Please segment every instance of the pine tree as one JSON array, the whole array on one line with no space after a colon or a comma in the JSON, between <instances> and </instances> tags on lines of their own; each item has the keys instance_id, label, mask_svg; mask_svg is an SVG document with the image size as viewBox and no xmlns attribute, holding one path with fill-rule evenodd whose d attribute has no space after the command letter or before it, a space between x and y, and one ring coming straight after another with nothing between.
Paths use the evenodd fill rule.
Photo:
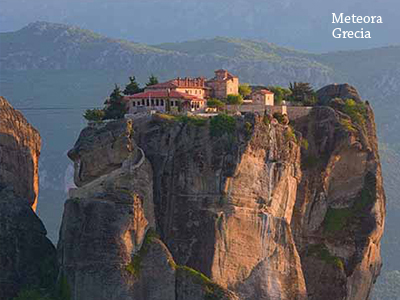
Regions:
<instances>
[{"instance_id":1,"label":"pine tree","mask_svg":"<svg viewBox=\"0 0 400 300\"><path fill-rule=\"evenodd\" d=\"M115 87L109 98L107 102L108 106L108 107L105 108L105 119L119 119L123 118L127 111L120 88L116 83Z\"/></svg>"},{"instance_id":2,"label":"pine tree","mask_svg":"<svg viewBox=\"0 0 400 300\"><path fill-rule=\"evenodd\" d=\"M149 78L149 82L147 83L146 84L147 87L150 86L154 85L159 83L158 78L152 74Z\"/></svg>"},{"instance_id":3,"label":"pine tree","mask_svg":"<svg viewBox=\"0 0 400 300\"><path fill-rule=\"evenodd\" d=\"M135 76L131 76L130 78L129 76L130 83L126 85L125 90L122 92L126 95L132 95L138 93L140 93L142 91L139 86L136 80Z\"/></svg>"},{"instance_id":4,"label":"pine tree","mask_svg":"<svg viewBox=\"0 0 400 300\"><path fill-rule=\"evenodd\" d=\"M292 93L291 98L294 101L302 102L307 105L312 104L316 102L316 96L314 91L310 84L308 83L298 82L300 83L294 82L294 84L290 83L290 87L289 88Z\"/></svg>"}]
</instances>

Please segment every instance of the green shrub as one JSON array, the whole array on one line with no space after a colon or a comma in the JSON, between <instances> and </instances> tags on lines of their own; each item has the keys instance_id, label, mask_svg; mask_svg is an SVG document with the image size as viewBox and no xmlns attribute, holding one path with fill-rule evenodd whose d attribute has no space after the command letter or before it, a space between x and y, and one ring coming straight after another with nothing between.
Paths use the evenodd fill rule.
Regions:
<instances>
[{"instance_id":1,"label":"green shrub","mask_svg":"<svg viewBox=\"0 0 400 300\"><path fill-rule=\"evenodd\" d=\"M190 124L196 126L205 126L207 122L207 119L202 117L192 116L175 116L175 120L186 124Z\"/></svg>"},{"instance_id":2,"label":"green shrub","mask_svg":"<svg viewBox=\"0 0 400 300\"><path fill-rule=\"evenodd\" d=\"M347 99L343 108L343 112L345 113L351 118L352 122L353 122L359 125L364 125L366 119L367 113L366 107L364 103L357 103L352 99Z\"/></svg>"},{"instance_id":3,"label":"green shrub","mask_svg":"<svg viewBox=\"0 0 400 300\"><path fill-rule=\"evenodd\" d=\"M142 263L143 257L147 254L149 245L156 239L159 238L159 237L155 230L151 228L147 231L147 232L141 247L139 251L132 257L131 262L127 265L125 266L125 270L135 277L135 278L139 278L140 272L142 268Z\"/></svg>"},{"instance_id":4,"label":"green shrub","mask_svg":"<svg viewBox=\"0 0 400 300\"><path fill-rule=\"evenodd\" d=\"M309 247L307 255L309 256L313 256L329 264L333 265L342 270L344 270L344 264L342 259L338 257L334 256L332 256L327 248L324 244L315 244L317 245L312 245Z\"/></svg>"},{"instance_id":5,"label":"green shrub","mask_svg":"<svg viewBox=\"0 0 400 300\"><path fill-rule=\"evenodd\" d=\"M71 298L71 289L68 282L66 277L64 275L62 276L61 276L58 282L56 291L57 297L58 300L70 300Z\"/></svg>"},{"instance_id":6,"label":"green shrub","mask_svg":"<svg viewBox=\"0 0 400 300\"><path fill-rule=\"evenodd\" d=\"M240 94L234 95L236 94L230 94L228 95L226 100L228 104L233 105L241 105L243 102L243 98Z\"/></svg>"},{"instance_id":7,"label":"green shrub","mask_svg":"<svg viewBox=\"0 0 400 300\"><path fill-rule=\"evenodd\" d=\"M96 109L87 109L83 115L86 120L90 121L99 122L103 120L105 116L105 113L103 109L98 109L94 108Z\"/></svg>"},{"instance_id":8,"label":"green shrub","mask_svg":"<svg viewBox=\"0 0 400 300\"><path fill-rule=\"evenodd\" d=\"M273 117L281 124L284 122L285 118L283 114L278 112L277 112L273 114Z\"/></svg>"},{"instance_id":9,"label":"green shrub","mask_svg":"<svg viewBox=\"0 0 400 300\"><path fill-rule=\"evenodd\" d=\"M220 137L225 134L234 134L236 127L236 120L234 117L226 115L227 114L220 114L210 119L210 136L215 137Z\"/></svg>"},{"instance_id":10,"label":"green shrub","mask_svg":"<svg viewBox=\"0 0 400 300\"><path fill-rule=\"evenodd\" d=\"M324 231L328 233L332 233L340 231L345 227L348 221L353 215L352 210L349 208L339 208L341 209L328 208L324 221Z\"/></svg>"},{"instance_id":11,"label":"green shrub","mask_svg":"<svg viewBox=\"0 0 400 300\"><path fill-rule=\"evenodd\" d=\"M270 118L268 115L267 116L266 114L263 118L263 123L266 125L270 125L270 121L271 123Z\"/></svg>"},{"instance_id":12,"label":"green shrub","mask_svg":"<svg viewBox=\"0 0 400 300\"><path fill-rule=\"evenodd\" d=\"M345 131L352 132L356 132L357 130L354 126L350 120L345 119L341 119L340 122L342 126L347 130Z\"/></svg>"},{"instance_id":13,"label":"green shrub","mask_svg":"<svg viewBox=\"0 0 400 300\"><path fill-rule=\"evenodd\" d=\"M244 98L245 98L251 94L252 90L250 86L248 85L250 84L245 83L240 85L239 86L239 94Z\"/></svg>"},{"instance_id":14,"label":"green shrub","mask_svg":"<svg viewBox=\"0 0 400 300\"><path fill-rule=\"evenodd\" d=\"M207 101L207 106L211 108L215 108L220 109L224 107L225 105L225 103L215 98L212 98Z\"/></svg>"},{"instance_id":15,"label":"green shrub","mask_svg":"<svg viewBox=\"0 0 400 300\"><path fill-rule=\"evenodd\" d=\"M249 122L247 122L246 121L245 126L246 133L249 137L252 133L253 125Z\"/></svg>"},{"instance_id":16,"label":"green shrub","mask_svg":"<svg viewBox=\"0 0 400 300\"><path fill-rule=\"evenodd\" d=\"M293 129L290 127L288 127L285 131L285 137L287 141L290 141L297 142L297 139Z\"/></svg>"},{"instance_id":17,"label":"green shrub","mask_svg":"<svg viewBox=\"0 0 400 300\"><path fill-rule=\"evenodd\" d=\"M301 142L301 145L302 149L306 150L306 152L309 148L309 144L307 139L303 138Z\"/></svg>"},{"instance_id":18,"label":"green shrub","mask_svg":"<svg viewBox=\"0 0 400 300\"><path fill-rule=\"evenodd\" d=\"M226 294L226 293L222 287L217 284L213 282L206 276L202 273L186 266L177 266L177 272L183 272L185 276L185 277L189 277L193 279L194 282L202 286L204 293L205 291L204 298L206 300L219 300L223 299Z\"/></svg>"}]
</instances>

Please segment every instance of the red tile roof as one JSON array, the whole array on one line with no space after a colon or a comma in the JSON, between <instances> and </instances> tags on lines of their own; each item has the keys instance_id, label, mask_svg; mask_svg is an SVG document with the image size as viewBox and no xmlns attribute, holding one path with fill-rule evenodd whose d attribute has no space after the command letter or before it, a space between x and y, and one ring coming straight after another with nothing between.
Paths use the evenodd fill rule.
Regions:
<instances>
[{"instance_id":1,"label":"red tile roof","mask_svg":"<svg viewBox=\"0 0 400 300\"><path fill-rule=\"evenodd\" d=\"M274 94L274 93L266 89L260 89L262 90L258 90L253 93L269 94Z\"/></svg>"},{"instance_id":2,"label":"red tile roof","mask_svg":"<svg viewBox=\"0 0 400 300\"><path fill-rule=\"evenodd\" d=\"M161 83L146 87L147 90L154 89L175 88L206 88L205 85L205 78L201 77L195 78L187 78L189 77L183 78L179 78L178 76L178 78L170 80L166 82Z\"/></svg>"},{"instance_id":3,"label":"red tile roof","mask_svg":"<svg viewBox=\"0 0 400 300\"><path fill-rule=\"evenodd\" d=\"M188 100L192 101L195 100L199 100L206 101L203 99L201 99L193 95L188 94L179 92L172 90L168 93L168 91L166 90L162 90L160 91L149 91L132 95L130 96L125 96L124 98L125 100L136 99L160 98L172 98L177 99Z\"/></svg>"}]
</instances>

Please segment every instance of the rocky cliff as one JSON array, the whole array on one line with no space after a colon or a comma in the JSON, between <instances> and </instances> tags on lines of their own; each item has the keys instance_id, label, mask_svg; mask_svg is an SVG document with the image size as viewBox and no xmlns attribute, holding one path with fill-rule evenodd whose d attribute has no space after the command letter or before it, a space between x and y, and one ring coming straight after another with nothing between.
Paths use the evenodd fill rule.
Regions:
<instances>
[{"instance_id":1,"label":"rocky cliff","mask_svg":"<svg viewBox=\"0 0 400 300\"><path fill-rule=\"evenodd\" d=\"M314 299L367 299L381 266L380 245L385 213L385 203L372 109L363 104L363 121L359 124L343 111L344 104L336 100L331 106L315 107L309 116L292 121L290 126L280 124L270 116L246 115L242 117L219 117L208 120L160 115L127 121L119 121L85 128L68 156L75 162L75 181L78 188L72 190L66 203L59 244L60 269L70 285L73 300L110 299Z\"/></svg>"},{"instance_id":2,"label":"rocky cliff","mask_svg":"<svg viewBox=\"0 0 400 300\"><path fill-rule=\"evenodd\" d=\"M1 267L0 278L0 300L9 299L17 295L19 291L28 288L48 288L54 283L57 275L56 262L56 251L53 245L46 237L46 230L34 211L36 206L38 191L38 159L40 151L41 140L38 133L25 119L22 114L12 108L5 99L0 97L0 263Z\"/></svg>"}]
</instances>

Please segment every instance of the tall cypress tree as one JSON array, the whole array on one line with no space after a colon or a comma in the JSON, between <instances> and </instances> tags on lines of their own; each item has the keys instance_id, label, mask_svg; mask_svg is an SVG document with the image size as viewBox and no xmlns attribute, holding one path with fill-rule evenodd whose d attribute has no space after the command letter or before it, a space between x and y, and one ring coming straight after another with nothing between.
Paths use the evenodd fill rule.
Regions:
<instances>
[{"instance_id":1,"label":"tall cypress tree","mask_svg":"<svg viewBox=\"0 0 400 300\"><path fill-rule=\"evenodd\" d=\"M108 100L106 103L108 106L105 110L105 119L119 119L123 118L127 111L120 88L116 83L115 87Z\"/></svg>"},{"instance_id":2,"label":"tall cypress tree","mask_svg":"<svg viewBox=\"0 0 400 300\"><path fill-rule=\"evenodd\" d=\"M158 78L152 74L149 78L149 82L145 84L147 85L145 86L149 86L154 85L159 83Z\"/></svg>"},{"instance_id":3,"label":"tall cypress tree","mask_svg":"<svg viewBox=\"0 0 400 300\"><path fill-rule=\"evenodd\" d=\"M135 76L131 76L130 78L129 76L130 83L126 85L125 90L122 92L126 95L132 95L138 93L139 93L143 90L141 89L140 89L139 85L136 81L136 80Z\"/></svg>"}]
</instances>

